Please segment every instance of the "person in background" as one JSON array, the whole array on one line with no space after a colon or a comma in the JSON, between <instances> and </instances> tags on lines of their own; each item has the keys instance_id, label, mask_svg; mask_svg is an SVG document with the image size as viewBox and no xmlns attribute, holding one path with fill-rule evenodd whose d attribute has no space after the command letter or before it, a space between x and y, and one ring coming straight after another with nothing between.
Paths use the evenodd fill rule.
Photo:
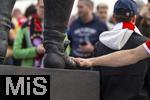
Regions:
<instances>
[{"instance_id":1,"label":"person in background","mask_svg":"<svg viewBox=\"0 0 150 100\"><path fill-rule=\"evenodd\" d=\"M101 74L101 94L102 92L101 99L104 100L112 100L112 98L115 100L138 100L139 98L142 100L148 100L149 97L148 92L146 88L147 88L144 84L148 69L147 59L141 61L123 68L112 68L104 66L99 66L97 63L97 66L93 67L93 70L99 70ZM122 50L135 48L142 44L149 39L143 36L135 25L136 18L137 12L138 12L136 3L132 0L118 0L115 4L114 8L114 12L113 16L117 24L114 26L113 30L104 32L99 36L99 41L96 45L95 49L94 54L95 57L102 56L117 51ZM127 55L123 55L116 59L119 59L124 58L124 56L129 56ZM109 66L115 67L111 64ZM117 58L115 58L111 59L113 60ZM121 62L117 62L115 63L119 63Z\"/></svg>"},{"instance_id":2,"label":"person in background","mask_svg":"<svg viewBox=\"0 0 150 100\"><path fill-rule=\"evenodd\" d=\"M8 45L6 57L4 64L7 65L11 65L20 66L20 60L14 58L13 55L13 44L16 37L15 28L14 24L12 22L11 24L11 28L9 32L8 39Z\"/></svg>"},{"instance_id":3,"label":"person in background","mask_svg":"<svg viewBox=\"0 0 150 100\"><path fill-rule=\"evenodd\" d=\"M24 14L24 16L28 19L26 20L31 20L32 19L32 15L37 13L37 8L39 7L36 7L36 5L31 4L26 10ZM37 4L37 6L38 6L38 5Z\"/></svg>"},{"instance_id":4,"label":"person in background","mask_svg":"<svg viewBox=\"0 0 150 100\"><path fill-rule=\"evenodd\" d=\"M149 3L145 5L141 8L141 9L139 13L139 17L138 15L136 26L137 25L143 35L149 37L150 39L150 3Z\"/></svg>"},{"instance_id":5,"label":"person in background","mask_svg":"<svg viewBox=\"0 0 150 100\"><path fill-rule=\"evenodd\" d=\"M70 45L71 49L70 56L76 57L80 57L87 58L92 57L92 54L94 50L94 46L95 44L98 40L98 36L104 31L108 30L106 24L102 22L98 19L98 17L93 14L93 2L90 0L79 0L78 5L78 15L79 17L73 21L68 30L67 35L68 33L68 38L71 42Z\"/></svg>"},{"instance_id":6,"label":"person in background","mask_svg":"<svg viewBox=\"0 0 150 100\"><path fill-rule=\"evenodd\" d=\"M108 9L109 9L107 4L101 3L97 5L97 8L96 13L100 20L106 23L107 26L110 31L112 29L114 25L113 24L109 22L108 15Z\"/></svg>"},{"instance_id":7,"label":"person in background","mask_svg":"<svg viewBox=\"0 0 150 100\"><path fill-rule=\"evenodd\" d=\"M28 20L23 24L21 28L17 34L17 36L15 40L13 49L14 57L17 59L22 59L22 63L21 65L25 67L33 67L33 66L37 67L41 67L43 55L45 51L45 50L42 43L43 43L43 37L42 32L43 28L42 23L44 15L44 9L43 0L38 0L37 9L37 11L35 10L36 8L32 5L28 8L25 15L28 17Z\"/></svg>"},{"instance_id":8,"label":"person in background","mask_svg":"<svg viewBox=\"0 0 150 100\"><path fill-rule=\"evenodd\" d=\"M15 27L15 30L14 30L16 34L18 32L24 22L25 23L27 20L25 16L24 16L20 9L16 8L15 8L12 13L12 23L13 23Z\"/></svg>"},{"instance_id":9,"label":"person in background","mask_svg":"<svg viewBox=\"0 0 150 100\"><path fill-rule=\"evenodd\" d=\"M138 9L138 15L139 13L142 9L144 6L145 5L144 0L133 0L136 2Z\"/></svg>"},{"instance_id":10,"label":"person in background","mask_svg":"<svg viewBox=\"0 0 150 100\"><path fill-rule=\"evenodd\" d=\"M139 14L137 18L136 24L143 35L149 38L150 38L150 3L148 2L147 4L143 3L142 2L144 1L136 0L137 3L139 8ZM149 67L146 78L145 79L145 84L147 87L148 92L149 90L149 96L150 94L150 60L149 58L148 63Z\"/></svg>"},{"instance_id":11,"label":"person in background","mask_svg":"<svg viewBox=\"0 0 150 100\"><path fill-rule=\"evenodd\" d=\"M20 9L19 8L15 8L12 13L12 17L18 20L19 18L23 17L23 15Z\"/></svg>"},{"instance_id":12,"label":"person in background","mask_svg":"<svg viewBox=\"0 0 150 100\"><path fill-rule=\"evenodd\" d=\"M17 36L18 31L20 28L19 24L17 20L18 19L22 17L23 16L20 10L21 9L14 9L12 16L11 28L9 32L8 39L8 47L6 57L4 64L9 65L13 65L20 66L21 64L21 60L19 59L15 59L13 55L13 47L14 41L16 38L16 34ZM30 5L32 6L29 6L26 10L24 15L26 19L23 21L31 20L32 16L31 18L31 15L36 12L36 9L34 5Z\"/></svg>"},{"instance_id":13,"label":"person in background","mask_svg":"<svg viewBox=\"0 0 150 100\"><path fill-rule=\"evenodd\" d=\"M74 2L74 0L43 0L44 4L44 26L43 36L44 38L44 46L46 53L45 51L44 62L44 67L49 68L64 68L67 66L76 66L75 62L68 56L65 54L64 49L64 44L63 42L65 37L65 33L71 12ZM0 40L1 45L0 50L0 63L2 64L4 61L6 53L7 47L7 42L8 44L7 37L8 36L7 33L9 32L10 26L10 21L12 9L13 8L16 1L17 0L1 0L0 7L0 31L2 37ZM60 12L62 13L57 13Z\"/></svg>"}]
</instances>

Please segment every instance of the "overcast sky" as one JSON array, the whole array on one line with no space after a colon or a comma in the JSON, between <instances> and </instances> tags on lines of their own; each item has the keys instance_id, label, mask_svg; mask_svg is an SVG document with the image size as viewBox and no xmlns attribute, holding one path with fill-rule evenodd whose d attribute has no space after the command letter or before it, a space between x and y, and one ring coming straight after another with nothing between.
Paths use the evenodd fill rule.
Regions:
<instances>
[{"instance_id":1,"label":"overcast sky","mask_svg":"<svg viewBox=\"0 0 150 100\"><path fill-rule=\"evenodd\" d=\"M20 8L22 11L23 13L26 8L28 6L33 3L35 4L36 2L36 0L20 0L16 2L15 7L16 8ZM95 6L100 3L105 3L109 5L109 15L112 13L114 4L117 0L91 0L94 2ZM72 14L75 14L77 11L77 4L78 0L75 0L74 9L73 7ZM146 3L147 3L147 0L142 0Z\"/></svg>"}]
</instances>

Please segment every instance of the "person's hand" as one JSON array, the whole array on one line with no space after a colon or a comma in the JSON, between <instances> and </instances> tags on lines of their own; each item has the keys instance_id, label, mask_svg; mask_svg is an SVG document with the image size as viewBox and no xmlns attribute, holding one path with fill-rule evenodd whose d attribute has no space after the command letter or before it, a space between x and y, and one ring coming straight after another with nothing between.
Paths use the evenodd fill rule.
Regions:
<instances>
[{"instance_id":1,"label":"person's hand","mask_svg":"<svg viewBox=\"0 0 150 100\"><path fill-rule=\"evenodd\" d=\"M86 42L86 45L80 45L80 48L82 52L87 53L92 53L94 51L94 47L90 42Z\"/></svg>"},{"instance_id":2,"label":"person's hand","mask_svg":"<svg viewBox=\"0 0 150 100\"><path fill-rule=\"evenodd\" d=\"M38 45L38 47L36 49L38 54L44 54L45 53L45 49L43 45L42 44Z\"/></svg>"},{"instance_id":3,"label":"person's hand","mask_svg":"<svg viewBox=\"0 0 150 100\"><path fill-rule=\"evenodd\" d=\"M91 63L90 59L77 58L71 58L81 67L92 67L92 61Z\"/></svg>"}]
</instances>

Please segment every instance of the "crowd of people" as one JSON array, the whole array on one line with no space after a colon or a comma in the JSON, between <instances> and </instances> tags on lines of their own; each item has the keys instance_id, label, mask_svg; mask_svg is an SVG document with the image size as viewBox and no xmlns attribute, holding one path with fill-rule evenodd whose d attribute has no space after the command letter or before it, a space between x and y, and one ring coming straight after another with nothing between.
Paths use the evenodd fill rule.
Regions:
<instances>
[{"instance_id":1,"label":"crowd of people","mask_svg":"<svg viewBox=\"0 0 150 100\"><path fill-rule=\"evenodd\" d=\"M42 64L43 55L45 51L42 42L43 42L42 29L43 31L44 5L42 0L38 0L38 3L35 5L30 5L26 10L24 14L22 13L20 9L16 8L13 10L12 15L12 27L9 34L9 44L7 52L7 59L5 60L5 64L21 66L34 67L41 67L43 63ZM79 2L77 6L78 12L77 14L70 17L70 22L69 20L68 28L66 31L66 40L69 40L70 42L69 46L66 49L67 54L73 57L76 57L89 58L93 56L95 48L95 44L99 41L99 35L104 32L110 30L112 30L117 22L114 19L114 15L110 16L108 16L108 12L109 8L107 4L102 3L98 4L96 8L96 12L94 12L95 7L93 1L89 0L79 0ZM150 15L149 11L150 7L150 4L141 4L141 2L137 2L139 9L136 24L140 31L144 36L150 37L150 27L150 21L149 23Z\"/></svg>"},{"instance_id":2,"label":"crowd of people","mask_svg":"<svg viewBox=\"0 0 150 100\"><path fill-rule=\"evenodd\" d=\"M118 0L115 4L112 18L114 23L113 29L100 33L99 37L99 41L95 44L93 53L92 58L87 58L85 59L84 57L78 58L74 58L74 59L78 64L84 68L90 68L94 70L96 70L100 72L100 83L101 89L100 87L101 94L100 96L101 100L149 100L150 98L150 71L149 67L150 67L149 59L145 59L149 57L150 50L149 31L150 27L148 23L149 23L149 18L148 17L150 13L150 7L149 3L140 8L139 6L139 9L135 1L131 0Z\"/></svg>"},{"instance_id":3,"label":"crowd of people","mask_svg":"<svg viewBox=\"0 0 150 100\"><path fill-rule=\"evenodd\" d=\"M66 33L66 38L64 41L65 50L68 55L72 57L79 58L88 58L97 57L109 54L117 51L135 48L142 44L150 38L150 3L145 4L140 2L135 2L132 0L118 0L115 4L114 10L112 16L108 16L109 5L101 3L97 5L95 13L94 10L94 4L92 0L79 0L77 7L78 9L78 13L70 17L70 19ZM5 62L6 65L13 65L31 68L32 67L43 68L43 62L45 51L43 44L43 34L44 12L44 7L43 0L38 0L37 5L30 5L26 10L24 15L20 9L14 9L12 13L12 18L11 29L9 33L9 37L8 41L9 45L7 51ZM148 100L150 93L150 70L149 68L150 64L149 59L146 59L131 65L122 68L114 68L103 66L98 65L98 59L95 67L91 67L88 63L85 67L89 70L93 70L100 71L101 77L101 99L104 100ZM75 62L79 61L83 59L79 59ZM116 63L115 67L116 66L120 63ZM108 64L114 67L114 65Z\"/></svg>"},{"instance_id":4,"label":"crowd of people","mask_svg":"<svg viewBox=\"0 0 150 100\"><path fill-rule=\"evenodd\" d=\"M25 14L21 14L23 13L19 10L21 9L14 9L14 11L12 13L12 27L9 34L9 46L7 52L7 58L5 64L15 65L20 66L33 67L42 67L42 60L45 50L43 46L43 37L42 33L43 29L44 8L44 5L42 0L38 0L38 1L37 5L31 5L26 9Z\"/></svg>"}]
</instances>

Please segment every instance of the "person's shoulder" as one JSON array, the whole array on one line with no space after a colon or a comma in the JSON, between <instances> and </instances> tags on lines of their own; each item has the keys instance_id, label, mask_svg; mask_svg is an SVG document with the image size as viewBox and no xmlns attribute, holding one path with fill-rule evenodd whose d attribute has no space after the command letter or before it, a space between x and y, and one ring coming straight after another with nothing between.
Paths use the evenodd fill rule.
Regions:
<instances>
[{"instance_id":1,"label":"person's shoulder","mask_svg":"<svg viewBox=\"0 0 150 100\"><path fill-rule=\"evenodd\" d=\"M101 23L105 23L103 22L102 22L98 16L94 14L93 16L95 16L93 18L94 22Z\"/></svg>"},{"instance_id":2,"label":"person's shoulder","mask_svg":"<svg viewBox=\"0 0 150 100\"><path fill-rule=\"evenodd\" d=\"M95 18L96 25L98 26L100 31L108 31L108 27L106 23L97 18Z\"/></svg>"},{"instance_id":3,"label":"person's shoulder","mask_svg":"<svg viewBox=\"0 0 150 100\"><path fill-rule=\"evenodd\" d=\"M104 27L106 27L107 26L105 22L101 21L98 17L98 16L95 15L94 19L95 23L96 23L101 26Z\"/></svg>"},{"instance_id":4,"label":"person's shoulder","mask_svg":"<svg viewBox=\"0 0 150 100\"><path fill-rule=\"evenodd\" d=\"M101 19L96 19L96 22L101 25L104 26L106 26L106 23L100 20Z\"/></svg>"},{"instance_id":5,"label":"person's shoulder","mask_svg":"<svg viewBox=\"0 0 150 100\"><path fill-rule=\"evenodd\" d=\"M29 23L30 23L28 19L26 22L25 21L21 27L21 29L25 29L25 28L29 27Z\"/></svg>"},{"instance_id":6,"label":"person's shoulder","mask_svg":"<svg viewBox=\"0 0 150 100\"><path fill-rule=\"evenodd\" d=\"M72 24L79 24L80 22L80 18L79 17L77 18L72 21Z\"/></svg>"},{"instance_id":7,"label":"person's shoulder","mask_svg":"<svg viewBox=\"0 0 150 100\"><path fill-rule=\"evenodd\" d=\"M149 40L149 38L145 36L139 34L135 32L131 35L130 40L134 41L132 42L136 44L136 45L140 45L144 43L145 41Z\"/></svg>"},{"instance_id":8,"label":"person's shoulder","mask_svg":"<svg viewBox=\"0 0 150 100\"><path fill-rule=\"evenodd\" d=\"M71 21L73 22L69 25L69 29L75 29L81 26L80 20L78 19L73 20L75 21Z\"/></svg>"}]
</instances>

